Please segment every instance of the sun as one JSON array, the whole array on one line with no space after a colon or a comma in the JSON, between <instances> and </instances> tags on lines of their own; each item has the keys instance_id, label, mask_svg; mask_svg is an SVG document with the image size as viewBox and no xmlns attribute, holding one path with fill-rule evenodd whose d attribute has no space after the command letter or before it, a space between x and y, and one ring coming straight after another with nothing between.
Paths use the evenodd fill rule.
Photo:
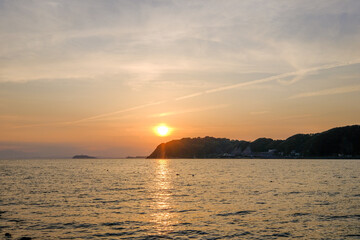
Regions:
<instances>
[{"instance_id":1,"label":"sun","mask_svg":"<svg viewBox=\"0 0 360 240\"><path fill-rule=\"evenodd\" d=\"M171 130L171 128L170 128L164 124L163 124L156 126L154 129L155 133L160 136L163 137L168 136L170 134Z\"/></svg>"}]
</instances>

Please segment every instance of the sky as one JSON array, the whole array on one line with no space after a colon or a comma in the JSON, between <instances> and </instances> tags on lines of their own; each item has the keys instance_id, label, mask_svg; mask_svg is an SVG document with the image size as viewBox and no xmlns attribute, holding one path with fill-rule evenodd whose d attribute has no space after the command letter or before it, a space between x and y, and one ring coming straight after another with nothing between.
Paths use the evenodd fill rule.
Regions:
<instances>
[{"instance_id":1,"label":"sky","mask_svg":"<svg viewBox=\"0 0 360 240\"><path fill-rule=\"evenodd\" d=\"M251 141L261 137L284 139L296 133L316 133L335 127L360 124L360 0L235 0L220 1L216 0L141 0L115 1L81 0L67 1L45 0L0 0L0 157L70 157L76 154L87 154L102 157L122 157L130 155L149 155L159 143L186 137L199 137L210 136ZM160 137L154 133L153 128L162 123L172 128L170 136Z\"/></svg>"}]
</instances>

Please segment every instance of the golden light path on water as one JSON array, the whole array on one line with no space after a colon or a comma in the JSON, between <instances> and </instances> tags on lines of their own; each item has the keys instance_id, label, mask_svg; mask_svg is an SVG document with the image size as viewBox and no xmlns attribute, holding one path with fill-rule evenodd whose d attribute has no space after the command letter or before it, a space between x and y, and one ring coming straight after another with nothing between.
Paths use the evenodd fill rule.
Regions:
<instances>
[{"instance_id":1,"label":"golden light path on water","mask_svg":"<svg viewBox=\"0 0 360 240\"><path fill-rule=\"evenodd\" d=\"M157 159L156 162L155 178L154 187L154 194L153 199L154 197L153 207L156 211L151 215L151 222L155 223L155 227L159 235L160 234L165 234L168 232L173 230L173 225L177 223L174 219L174 212L172 212L171 197L172 180L171 177L168 164L169 164L168 160L164 159Z\"/></svg>"},{"instance_id":2,"label":"golden light path on water","mask_svg":"<svg viewBox=\"0 0 360 240\"><path fill-rule=\"evenodd\" d=\"M111 159L74 161L69 159L33 160L0 160L0 190L1 194L0 209L0 226L2 226L2 237L7 232L13 236L11 239L19 239L24 236L35 239L207 239L351 239L360 235L359 228L359 204L360 190L358 174L360 170L359 160L338 160L232 159L140 159Z\"/></svg>"}]
</instances>

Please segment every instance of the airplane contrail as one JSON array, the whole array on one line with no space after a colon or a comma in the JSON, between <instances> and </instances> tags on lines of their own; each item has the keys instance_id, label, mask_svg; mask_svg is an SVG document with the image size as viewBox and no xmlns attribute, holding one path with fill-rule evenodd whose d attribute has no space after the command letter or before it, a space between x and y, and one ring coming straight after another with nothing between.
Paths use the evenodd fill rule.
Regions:
<instances>
[{"instance_id":1,"label":"airplane contrail","mask_svg":"<svg viewBox=\"0 0 360 240\"><path fill-rule=\"evenodd\" d=\"M251 81L243 82L226 86L211 89L171 99L155 102L148 103L112 112L92 116L78 120L66 122L62 122L42 124L37 124L21 126L17 127L18 128L35 126L52 125L68 125L80 123L89 121L97 119L98 120L105 119L110 116L114 115L144 108L160 104L171 101L178 101L192 98L207 94L238 88L269 82L282 79L288 77L302 75L318 71L330 69L338 67L342 67L356 64L360 64L360 59L352 61L339 63L330 64L301 70L281 74Z\"/></svg>"},{"instance_id":2,"label":"airplane contrail","mask_svg":"<svg viewBox=\"0 0 360 240\"><path fill-rule=\"evenodd\" d=\"M152 114L147 117L151 118L155 118L167 116L182 114L187 113L192 113L204 111L217 109L224 108L228 106L228 104L221 104L219 105L209 106L201 108L185 109L187 110L179 111L173 111L161 113L156 114Z\"/></svg>"},{"instance_id":3,"label":"airplane contrail","mask_svg":"<svg viewBox=\"0 0 360 240\"><path fill-rule=\"evenodd\" d=\"M167 101L159 101L157 102L153 102L129 108L116 111L108 113L97 115L82 119L70 122L67 123L72 124L74 124L84 122L91 120L104 118L121 113L127 112L139 109L145 108L151 106L158 105L163 103Z\"/></svg>"},{"instance_id":4,"label":"airplane contrail","mask_svg":"<svg viewBox=\"0 0 360 240\"><path fill-rule=\"evenodd\" d=\"M218 92L232 89L237 88L254 85L277 80L282 79L287 77L296 76L300 74L302 75L317 71L324 70L351 65L358 64L360 63L360 59L355 61L348 62L342 63L330 64L317 67L310 68L281 74L256 80L245 82L230 85L211 89L176 98L175 100L177 101L191 98L206 94Z\"/></svg>"},{"instance_id":5,"label":"airplane contrail","mask_svg":"<svg viewBox=\"0 0 360 240\"><path fill-rule=\"evenodd\" d=\"M46 123L32 124L17 126L13 128L23 128L32 127L45 126L62 125L66 126L67 125L71 125L84 122L96 120L106 119L107 117L115 115L121 113L129 112L135 110L144 108L155 105L158 105L165 102L166 101L157 101L159 102L154 102L146 104L139 105L134 107L124 109L116 111L98 115L93 116L73 121L66 121L58 122Z\"/></svg>"},{"instance_id":6,"label":"airplane contrail","mask_svg":"<svg viewBox=\"0 0 360 240\"><path fill-rule=\"evenodd\" d=\"M239 83L221 87L211 89L179 97L171 99L177 101L197 97L206 94L229 90L231 89L254 85L277 80L292 76L296 76L300 74L303 75L313 72L324 70L351 65L358 64L360 63L360 60L351 61L347 62L331 64L310 68L281 74L273 76L251 81ZM138 109L160 104L170 101L170 100L164 100L166 101L161 101L153 103L146 104L126 109L108 113L86 118L76 121L71 123L78 123L94 119L98 119L109 116Z\"/></svg>"}]
</instances>

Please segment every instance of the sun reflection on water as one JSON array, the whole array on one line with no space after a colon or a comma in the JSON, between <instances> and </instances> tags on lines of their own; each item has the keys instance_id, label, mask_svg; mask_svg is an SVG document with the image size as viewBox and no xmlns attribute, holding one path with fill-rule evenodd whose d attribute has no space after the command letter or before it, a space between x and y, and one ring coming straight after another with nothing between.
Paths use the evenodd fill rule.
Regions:
<instances>
[{"instance_id":1,"label":"sun reflection on water","mask_svg":"<svg viewBox=\"0 0 360 240\"><path fill-rule=\"evenodd\" d=\"M155 179L153 189L154 187L154 193L153 200L154 198L153 206L154 212L151 217L151 221L155 224L156 231L160 234L164 234L169 231L173 230L173 226L175 223L174 219L174 215L171 203L171 191L172 185L170 172L169 171L168 160L164 159L157 159L156 164Z\"/></svg>"}]
</instances>

